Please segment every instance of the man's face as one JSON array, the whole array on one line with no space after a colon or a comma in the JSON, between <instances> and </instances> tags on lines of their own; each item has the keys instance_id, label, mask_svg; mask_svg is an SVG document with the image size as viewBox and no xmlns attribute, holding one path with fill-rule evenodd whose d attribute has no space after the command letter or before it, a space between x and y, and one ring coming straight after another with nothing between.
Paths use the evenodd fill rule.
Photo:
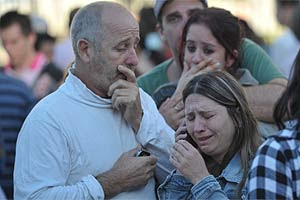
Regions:
<instances>
[{"instance_id":1,"label":"man's face","mask_svg":"<svg viewBox=\"0 0 300 200\"><path fill-rule=\"evenodd\" d=\"M118 71L118 65L122 65L129 68L130 70L135 71L138 61L136 50L139 40L139 27L137 21L130 15L122 15L122 13L117 13L112 13L109 18L102 20L106 22L104 34L101 44L100 51L95 51L94 56L92 60L92 64L94 71L93 76L95 76L96 83L93 85L97 85L97 89L101 91L101 97L107 97L107 92L110 85L119 79L127 79L124 75ZM105 15L104 17L109 15Z\"/></svg>"},{"instance_id":2,"label":"man's face","mask_svg":"<svg viewBox=\"0 0 300 200\"><path fill-rule=\"evenodd\" d=\"M163 40L167 43L170 48L172 52L174 57L178 58L178 51L180 47L181 41L181 37L184 26L188 19L195 10L203 9L204 8L202 3L198 0L174 0L166 5L162 11L162 27L160 27L160 32Z\"/></svg>"},{"instance_id":3,"label":"man's face","mask_svg":"<svg viewBox=\"0 0 300 200\"><path fill-rule=\"evenodd\" d=\"M12 25L0 31L0 35L2 42L3 45L9 56L12 63L13 64L18 64L22 63L29 51L32 51L33 47L33 42L34 42L32 34L27 36L22 33L20 25L16 24L12 24Z\"/></svg>"}]
</instances>

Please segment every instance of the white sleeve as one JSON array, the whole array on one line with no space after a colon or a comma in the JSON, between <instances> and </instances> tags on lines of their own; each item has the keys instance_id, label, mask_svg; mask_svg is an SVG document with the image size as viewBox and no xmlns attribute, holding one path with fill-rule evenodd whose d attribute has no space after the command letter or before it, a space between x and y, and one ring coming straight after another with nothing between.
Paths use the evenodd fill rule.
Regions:
<instances>
[{"instance_id":1,"label":"white sleeve","mask_svg":"<svg viewBox=\"0 0 300 200\"><path fill-rule=\"evenodd\" d=\"M169 152L175 141L175 133L173 129L167 124L162 116L159 112L153 99L141 89L140 90L141 100L143 112L143 116L137 136L137 140L143 145L143 147L150 151L151 154L155 156L158 160L156 172L156 177L160 184L162 183L168 174L174 169L173 165L169 162Z\"/></svg>"},{"instance_id":2,"label":"white sleeve","mask_svg":"<svg viewBox=\"0 0 300 200\"><path fill-rule=\"evenodd\" d=\"M104 193L102 188L98 181L91 175L88 175L84 177L74 185L65 185L70 172L71 164L70 151L68 141L59 128L49 123L39 120L29 120L31 119L25 121L24 125L21 130L17 140L15 166L14 171L14 199L66 199L70 200L75 199L104 199Z\"/></svg>"}]
</instances>

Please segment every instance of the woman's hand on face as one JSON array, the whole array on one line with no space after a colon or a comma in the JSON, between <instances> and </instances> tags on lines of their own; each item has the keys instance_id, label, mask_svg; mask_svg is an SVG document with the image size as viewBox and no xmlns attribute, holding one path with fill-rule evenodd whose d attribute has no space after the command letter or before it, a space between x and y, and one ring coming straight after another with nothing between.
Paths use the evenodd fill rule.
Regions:
<instances>
[{"instance_id":1,"label":"woman's hand on face","mask_svg":"<svg viewBox=\"0 0 300 200\"><path fill-rule=\"evenodd\" d=\"M202 61L197 65L192 67L190 66L185 62L184 63L184 68L182 74L180 78L176 89L175 94L180 96L187 83L191 80L196 76L206 72L215 70L220 68L220 63L214 60L209 58L210 59L205 59Z\"/></svg>"},{"instance_id":2,"label":"woman's hand on face","mask_svg":"<svg viewBox=\"0 0 300 200\"><path fill-rule=\"evenodd\" d=\"M197 149L192 146L191 144L184 140L180 140L176 142L171 150L170 157L170 161L180 172L184 177L188 179L194 184L195 184L205 177L209 175L205 162L203 158Z\"/></svg>"}]
</instances>

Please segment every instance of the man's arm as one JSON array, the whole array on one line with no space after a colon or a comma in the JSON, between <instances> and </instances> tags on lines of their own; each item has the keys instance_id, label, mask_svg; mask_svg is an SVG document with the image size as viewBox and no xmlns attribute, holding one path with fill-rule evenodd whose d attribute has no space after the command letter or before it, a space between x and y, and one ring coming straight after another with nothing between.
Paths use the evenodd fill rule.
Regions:
<instances>
[{"instance_id":1,"label":"man's arm","mask_svg":"<svg viewBox=\"0 0 300 200\"><path fill-rule=\"evenodd\" d=\"M257 119L266 122L274 122L272 115L273 115L273 110L276 103L278 99L279 99L286 88L287 84L287 80L282 78L277 78L272 80L268 83L267 84L254 86L244 87L245 93L246 93L246 97L250 106L250 107Z\"/></svg>"},{"instance_id":2,"label":"man's arm","mask_svg":"<svg viewBox=\"0 0 300 200\"><path fill-rule=\"evenodd\" d=\"M168 126L163 118L158 111L153 99L141 89L138 88L134 72L123 66L119 65L118 70L126 76L126 80L119 79L109 87L108 96L111 96L113 108L121 112L122 112L124 118L132 127L136 135L137 140L142 146L150 151L151 155L155 156L158 160L156 175L156 177L161 183L174 167L171 164L169 160L169 150L174 143L174 132L171 127Z\"/></svg>"},{"instance_id":3,"label":"man's arm","mask_svg":"<svg viewBox=\"0 0 300 200\"><path fill-rule=\"evenodd\" d=\"M101 185L105 194L105 198L110 198L122 192L130 191L147 184L149 179L153 177L156 164L156 160L153 156L135 157L135 153L142 147L139 146L127 152L123 153L110 170L99 175L96 178Z\"/></svg>"},{"instance_id":4,"label":"man's arm","mask_svg":"<svg viewBox=\"0 0 300 200\"><path fill-rule=\"evenodd\" d=\"M67 139L55 125L36 119L27 119L18 137L16 149L16 155L14 173L14 198L19 199L88 199L92 198L97 199L104 199L104 194L100 185L92 175L88 175L81 178L78 182L71 185L66 185L66 181L68 178L70 173L71 161L69 146Z\"/></svg>"},{"instance_id":5,"label":"man's arm","mask_svg":"<svg viewBox=\"0 0 300 200\"><path fill-rule=\"evenodd\" d=\"M156 173L156 177L159 183L162 183L166 177L175 167L170 163L169 158L169 151L175 142L175 133L173 129L169 126L167 124L162 116L157 109L156 105L152 98L141 89L140 88L141 101L142 107L144 114L138 131L136 137L138 141L145 148L154 156L158 159L157 164Z\"/></svg>"},{"instance_id":6,"label":"man's arm","mask_svg":"<svg viewBox=\"0 0 300 200\"><path fill-rule=\"evenodd\" d=\"M285 79L285 77L274 64L270 58L262 48L252 41L248 39L244 39L244 42L242 43L241 54L241 67L249 70L251 74L259 83L260 84L266 84L275 79L281 78Z\"/></svg>"},{"instance_id":7,"label":"man's arm","mask_svg":"<svg viewBox=\"0 0 300 200\"><path fill-rule=\"evenodd\" d=\"M140 149L140 146L122 154L111 169L106 172L102 173L95 178L92 173L80 178L78 182L71 185L65 185L70 173L72 165L69 146L69 142L63 134L59 130L59 128L39 120L29 120L23 127L18 139L14 176L15 199L98 199L102 199L110 197L126 191L130 191L146 184L149 179L153 177L154 171L156 164L156 160L153 156L141 157L134 157L134 153Z\"/></svg>"}]
</instances>

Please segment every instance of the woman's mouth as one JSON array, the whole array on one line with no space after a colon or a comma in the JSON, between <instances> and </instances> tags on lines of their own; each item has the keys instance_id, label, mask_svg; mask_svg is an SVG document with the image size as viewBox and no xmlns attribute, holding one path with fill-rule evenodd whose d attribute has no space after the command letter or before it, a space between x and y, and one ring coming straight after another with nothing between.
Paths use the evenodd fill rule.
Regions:
<instances>
[{"instance_id":1,"label":"woman's mouth","mask_svg":"<svg viewBox=\"0 0 300 200\"><path fill-rule=\"evenodd\" d=\"M213 136L214 135L210 135L208 136L204 136L197 138L201 145L204 145L208 143L209 141Z\"/></svg>"}]
</instances>

